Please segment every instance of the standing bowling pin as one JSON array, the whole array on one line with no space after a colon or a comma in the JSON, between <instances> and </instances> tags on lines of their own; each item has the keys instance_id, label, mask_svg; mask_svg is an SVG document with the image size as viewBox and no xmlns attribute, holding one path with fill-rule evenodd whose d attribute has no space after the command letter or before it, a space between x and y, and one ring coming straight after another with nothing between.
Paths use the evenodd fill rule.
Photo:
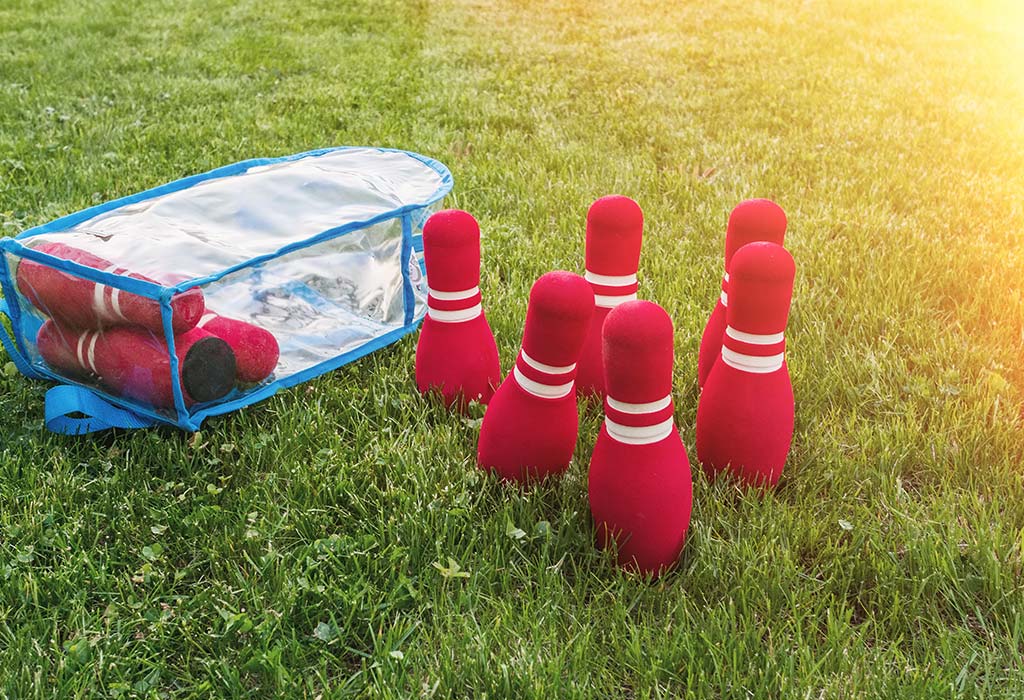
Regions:
<instances>
[{"instance_id":1,"label":"standing bowling pin","mask_svg":"<svg viewBox=\"0 0 1024 700\"><path fill-rule=\"evenodd\" d=\"M616 546L619 566L655 576L676 564L689 527L692 501L691 471L686 451L674 424L672 399L673 329L669 316L659 305L646 301L631 301L609 311L603 329L603 348L607 396L605 400L606 417L591 457L588 494L600 546Z\"/></svg>"},{"instance_id":2,"label":"standing bowling pin","mask_svg":"<svg viewBox=\"0 0 1024 700\"><path fill-rule=\"evenodd\" d=\"M578 412L574 381L579 354L594 310L594 296L589 284L581 277L570 272L554 271L540 277L531 290L525 324L522 346L514 368L493 396L483 419L478 443L478 467L496 472L506 480L525 481L565 472L572 458L578 437Z\"/></svg>"},{"instance_id":3,"label":"standing bowling pin","mask_svg":"<svg viewBox=\"0 0 1024 700\"><path fill-rule=\"evenodd\" d=\"M65 325L74 328L97 328L127 324L140 325L155 333L164 334L160 305L158 301L72 275L27 259L22 259L17 266L16 279L19 290L38 310ZM37 251L99 270L157 284L154 280L123 268L89 252L61 243L45 243L32 247ZM173 295L170 301L172 329L175 334L182 333L194 327L203 315L205 306L202 292L198 287Z\"/></svg>"},{"instance_id":4,"label":"standing bowling pin","mask_svg":"<svg viewBox=\"0 0 1024 700\"><path fill-rule=\"evenodd\" d=\"M722 340L726 325L726 311L729 293L730 263L734 253L747 244L756 241L768 241L782 246L787 224L785 213L776 203L766 199L750 199L740 203L731 212L727 227L725 249L725 269L720 297L707 322L701 341L698 359L698 386L703 387L712 368L721 353Z\"/></svg>"},{"instance_id":5,"label":"standing bowling pin","mask_svg":"<svg viewBox=\"0 0 1024 700\"><path fill-rule=\"evenodd\" d=\"M586 267L585 278L590 283L595 295L595 310L578 364L577 389L579 393L603 397L605 393L605 381L602 357L602 326L610 310L623 303L636 299L638 286L637 274L642 241L643 221L642 210L634 200L624 196L610 195L596 200L589 209L587 217L585 263Z\"/></svg>"},{"instance_id":6,"label":"standing bowling pin","mask_svg":"<svg viewBox=\"0 0 1024 700\"><path fill-rule=\"evenodd\" d=\"M83 330L64 328L51 319L43 324L37 335L37 347L44 360L53 368L74 377L94 378L109 391L120 396L137 400L157 408L174 408L174 403L169 351L163 336L138 326L117 326L102 330ZM201 329L194 328L175 337L175 351L185 405L222 398L234 385L236 367L235 356L227 343Z\"/></svg>"},{"instance_id":7,"label":"standing bowling pin","mask_svg":"<svg viewBox=\"0 0 1024 700\"><path fill-rule=\"evenodd\" d=\"M439 390L446 407L474 400L487 404L501 381L500 364L494 336L483 312L479 287L480 275L480 231L477 221L465 211L446 210L435 213L427 220L423 232L423 249L428 285L427 311L417 345L415 370L417 386L422 393Z\"/></svg>"},{"instance_id":8,"label":"standing bowling pin","mask_svg":"<svg viewBox=\"0 0 1024 700\"><path fill-rule=\"evenodd\" d=\"M781 246L766 242L755 242L740 248L732 259L727 323L720 358L714 365L700 396L696 420L696 446L698 459L710 476L727 469L745 485L774 486L778 481L790 448L794 424L794 396L784 355L785 345L784 335L790 307L795 269L791 255Z\"/></svg>"}]
</instances>

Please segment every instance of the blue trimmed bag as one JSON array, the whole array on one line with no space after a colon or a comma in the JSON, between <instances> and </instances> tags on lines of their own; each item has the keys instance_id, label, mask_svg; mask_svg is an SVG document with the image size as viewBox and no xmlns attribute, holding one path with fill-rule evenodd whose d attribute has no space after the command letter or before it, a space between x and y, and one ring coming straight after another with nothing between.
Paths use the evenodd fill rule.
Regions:
<instances>
[{"instance_id":1,"label":"blue trimmed bag","mask_svg":"<svg viewBox=\"0 0 1024 700\"><path fill-rule=\"evenodd\" d=\"M10 319L11 332L0 322L0 342L23 375L60 383L46 393L46 424L57 433L78 434L113 427L145 427L164 422L195 431L206 417L230 412L343 365L395 341L416 328L424 315L427 290L420 254L422 225L452 187L452 176L443 164L418 154L382 148L339 147L278 158L243 161L78 212L0 241L0 311ZM234 374L240 351L199 328L210 318L227 318L276 341L277 361L268 377L246 383ZM201 321L182 319L180 300L200 298ZM227 366L232 379L222 381Z\"/></svg>"}]
</instances>

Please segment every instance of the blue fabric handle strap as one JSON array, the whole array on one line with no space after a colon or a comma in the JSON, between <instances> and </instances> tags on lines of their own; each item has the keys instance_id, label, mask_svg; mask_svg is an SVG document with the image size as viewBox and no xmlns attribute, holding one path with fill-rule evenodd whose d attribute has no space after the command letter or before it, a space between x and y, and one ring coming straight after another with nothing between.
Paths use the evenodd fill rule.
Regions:
<instances>
[{"instance_id":1,"label":"blue fabric handle strap","mask_svg":"<svg viewBox=\"0 0 1024 700\"><path fill-rule=\"evenodd\" d=\"M45 419L47 428L54 432L69 435L79 435L112 428L143 428L155 425L156 421L113 405L85 388L71 385L61 385L48 390L45 399Z\"/></svg>"}]
</instances>

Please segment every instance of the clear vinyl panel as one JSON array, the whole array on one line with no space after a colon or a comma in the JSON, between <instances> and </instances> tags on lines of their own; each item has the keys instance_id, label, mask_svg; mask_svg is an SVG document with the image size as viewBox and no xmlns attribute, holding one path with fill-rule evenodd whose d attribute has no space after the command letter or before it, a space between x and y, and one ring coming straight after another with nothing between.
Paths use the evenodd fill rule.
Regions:
<instances>
[{"instance_id":1,"label":"clear vinyl panel","mask_svg":"<svg viewBox=\"0 0 1024 700\"><path fill-rule=\"evenodd\" d=\"M305 370L355 349L370 341L405 325L405 292L402 271L402 219L392 219L274 259L252 268L244 268L202 287L208 311L254 325L272 334L280 347L280 358L272 378L280 379ZM423 291L413 284L414 300L422 304Z\"/></svg>"},{"instance_id":2,"label":"clear vinyl panel","mask_svg":"<svg viewBox=\"0 0 1024 700\"><path fill-rule=\"evenodd\" d=\"M98 389L109 395L173 418L175 375L187 411L242 398L248 392L313 368L407 326L407 292L403 270L403 218L392 218L236 271L170 297L170 307L177 373L172 374L172 358L164 332L165 316L158 301L91 281L29 260L8 256L9 279L15 282L19 321L18 330L31 363L37 368ZM415 256L409 251L408 272L415 319L421 318L427 293ZM101 262L78 254L78 261L100 270ZM119 275L134 273L118 265L113 271Z\"/></svg>"},{"instance_id":3,"label":"clear vinyl panel","mask_svg":"<svg viewBox=\"0 0 1024 700\"><path fill-rule=\"evenodd\" d=\"M355 227L379 218L390 218L399 208L420 205L413 213L415 227L425 207L442 196L448 187L438 172L405 153L353 148L251 167L236 174L212 178L122 205L54 231L34 234L24 243L62 242L88 252L164 284L206 277L307 242L343 227Z\"/></svg>"}]
</instances>

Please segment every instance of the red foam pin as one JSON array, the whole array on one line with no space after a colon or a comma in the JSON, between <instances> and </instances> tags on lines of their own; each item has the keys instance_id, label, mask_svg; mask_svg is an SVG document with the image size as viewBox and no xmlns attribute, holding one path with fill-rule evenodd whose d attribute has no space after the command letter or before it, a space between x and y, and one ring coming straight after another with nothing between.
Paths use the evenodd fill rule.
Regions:
<instances>
[{"instance_id":1,"label":"red foam pin","mask_svg":"<svg viewBox=\"0 0 1024 700\"><path fill-rule=\"evenodd\" d=\"M565 472L571 460L578 436L578 418L576 396L574 389L577 362L594 309L594 295L588 283L580 276L569 272L557 271L544 274L533 286L530 295L521 349L514 368L493 396L483 419L478 446L478 464L481 468L494 471L507 480L525 481Z\"/></svg>"},{"instance_id":2,"label":"red foam pin","mask_svg":"<svg viewBox=\"0 0 1024 700\"><path fill-rule=\"evenodd\" d=\"M630 301L610 310L603 327L603 350L607 395L605 401L605 417L591 457L587 492L600 546L615 547L619 565L654 577L675 565L685 541L692 507L692 483L688 456L674 424L672 399L673 329L669 316L659 305L646 301Z\"/></svg>"},{"instance_id":3,"label":"red foam pin","mask_svg":"<svg viewBox=\"0 0 1024 700\"><path fill-rule=\"evenodd\" d=\"M611 195L596 200L588 211L586 228L585 275L595 295L595 310L579 360L577 378L577 391L581 394L604 396L605 391L601 331L603 323L610 310L620 304L636 299L638 286L637 276L643 235L643 214L639 205L627 196Z\"/></svg>"},{"instance_id":4,"label":"red foam pin","mask_svg":"<svg viewBox=\"0 0 1024 700\"><path fill-rule=\"evenodd\" d=\"M41 312L67 326L75 328L100 328L125 324L136 324L157 333L163 333L161 309L158 301L78 277L28 259L22 259L17 265L16 280L19 291ZM154 280L126 269L94 254L65 244L52 242L34 246L34 250L99 270L157 284ZM200 288L193 288L177 294L170 301L172 330L176 334L189 330L197 324L205 309L204 299Z\"/></svg>"},{"instance_id":5,"label":"red foam pin","mask_svg":"<svg viewBox=\"0 0 1024 700\"><path fill-rule=\"evenodd\" d=\"M726 311L729 295L730 264L735 252L748 243L764 241L782 245L787 227L786 215L780 206L768 199L751 199L742 202L734 208L730 215L726 232L724 273L720 295L706 324L701 340L698 358L698 386L703 387L712 368L720 354L726 323Z\"/></svg>"}]
</instances>

